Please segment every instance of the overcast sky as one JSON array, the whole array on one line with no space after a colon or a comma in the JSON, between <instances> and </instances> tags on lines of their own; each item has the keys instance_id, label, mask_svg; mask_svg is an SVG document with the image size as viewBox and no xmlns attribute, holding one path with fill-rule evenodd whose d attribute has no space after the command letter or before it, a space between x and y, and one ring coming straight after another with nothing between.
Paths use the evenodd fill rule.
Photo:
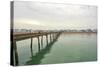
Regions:
<instances>
[{"instance_id":1,"label":"overcast sky","mask_svg":"<svg viewBox=\"0 0 100 67\"><path fill-rule=\"evenodd\" d=\"M80 5L69 4L55 3L51 3L35 2L28 1L26 2L16 1L14 4L14 28L18 28L33 29L88 29L88 28L92 29L96 29L97 27L97 8L96 6Z\"/></svg>"}]
</instances>

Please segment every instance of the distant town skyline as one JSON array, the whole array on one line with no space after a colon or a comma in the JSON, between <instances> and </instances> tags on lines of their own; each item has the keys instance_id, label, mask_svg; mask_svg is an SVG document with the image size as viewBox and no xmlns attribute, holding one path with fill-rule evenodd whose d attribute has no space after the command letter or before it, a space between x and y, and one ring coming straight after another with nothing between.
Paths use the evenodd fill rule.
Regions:
<instances>
[{"instance_id":1,"label":"distant town skyline","mask_svg":"<svg viewBox=\"0 0 100 67\"><path fill-rule=\"evenodd\" d=\"M38 29L51 30L56 29L60 30L61 29L78 29L76 30L83 29L97 29L97 8L96 6L82 5L67 4L53 3L48 3L36 2L26 1L28 2L15 1L14 4L14 29L35 29L33 30Z\"/></svg>"}]
</instances>

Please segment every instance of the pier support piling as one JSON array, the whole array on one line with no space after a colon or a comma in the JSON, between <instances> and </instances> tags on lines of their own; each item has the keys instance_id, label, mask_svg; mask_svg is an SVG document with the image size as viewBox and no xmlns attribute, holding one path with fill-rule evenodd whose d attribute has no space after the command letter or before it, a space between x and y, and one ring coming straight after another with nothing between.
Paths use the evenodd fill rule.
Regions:
<instances>
[{"instance_id":1,"label":"pier support piling","mask_svg":"<svg viewBox=\"0 0 100 67\"><path fill-rule=\"evenodd\" d=\"M43 36L41 36L41 46L43 49Z\"/></svg>"},{"instance_id":2,"label":"pier support piling","mask_svg":"<svg viewBox=\"0 0 100 67\"><path fill-rule=\"evenodd\" d=\"M37 37L38 41L38 50L40 53L40 41L39 36Z\"/></svg>"},{"instance_id":3,"label":"pier support piling","mask_svg":"<svg viewBox=\"0 0 100 67\"><path fill-rule=\"evenodd\" d=\"M18 65L19 61L18 60L18 55L17 48L16 41L13 42L14 44L13 43L14 47L14 57L15 58L14 61L15 59L14 63L15 61L14 65Z\"/></svg>"},{"instance_id":4,"label":"pier support piling","mask_svg":"<svg viewBox=\"0 0 100 67\"><path fill-rule=\"evenodd\" d=\"M48 35L46 35L46 42L48 46Z\"/></svg>"},{"instance_id":5,"label":"pier support piling","mask_svg":"<svg viewBox=\"0 0 100 67\"><path fill-rule=\"evenodd\" d=\"M31 42L30 46L31 50L31 55L33 58L33 47L32 49L33 43L33 38L31 38Z\"/></svg>"}]
</instances>

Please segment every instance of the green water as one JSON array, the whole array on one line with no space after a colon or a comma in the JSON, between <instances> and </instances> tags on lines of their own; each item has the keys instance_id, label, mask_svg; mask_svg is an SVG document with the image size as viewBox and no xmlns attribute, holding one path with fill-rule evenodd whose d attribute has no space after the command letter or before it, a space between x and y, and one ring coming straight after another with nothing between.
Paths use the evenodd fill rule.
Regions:
<instances>
[{"instance_id":1,"label":"green water","mask_svg":"<svg viewBox=\"0 0 100 67\"><path fill-rule=\"evenodd\" d=\"M32 49L31 51L30 45L31 39L21 40L22 41L17 41L17 45L18 59L18 64L21 65L27 65L42 64L47 64L62 63L78 62L89 61L96 61L97 59L97 34L95 33L65 33L67 34L62 34L56 39L58 40L56 40L47 47L46 46L45 36L42 38L44 39L43 42L43 49L42 47L40 52L38 51L37 38L33 38Z\"/></svg>"}]
</instances>

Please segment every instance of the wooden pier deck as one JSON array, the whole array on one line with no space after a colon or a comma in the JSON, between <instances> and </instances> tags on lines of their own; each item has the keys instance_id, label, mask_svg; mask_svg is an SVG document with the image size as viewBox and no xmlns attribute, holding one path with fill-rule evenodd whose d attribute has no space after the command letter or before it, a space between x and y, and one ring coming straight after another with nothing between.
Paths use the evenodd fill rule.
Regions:
<instances>
[{"instance_id":1,"label":"wooden pier deck","mask_svg":"<svg viewBox=\"0 0 100 67\"><path fill-rule=\"evenodd\" d=\"M62 33L60 31L58 32L43 32L31 33L14 33L13 36L13 40L17 41L22 40L29 38L33 38L41 36L45 36L48 37L48 35L49 35L53 37L52 35L54 35L58 33Z\"/></svg>"}]
</instances>

